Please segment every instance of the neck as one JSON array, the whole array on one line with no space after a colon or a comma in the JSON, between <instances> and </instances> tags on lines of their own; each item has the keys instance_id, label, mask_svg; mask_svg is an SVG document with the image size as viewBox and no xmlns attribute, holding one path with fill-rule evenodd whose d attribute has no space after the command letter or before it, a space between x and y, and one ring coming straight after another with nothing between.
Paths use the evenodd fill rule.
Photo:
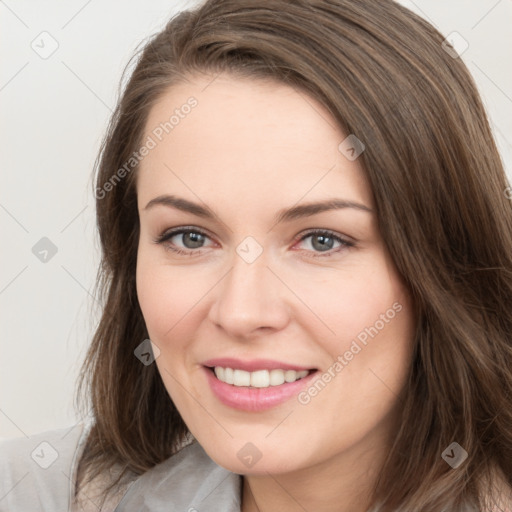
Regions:
<instances>
[{"instance_id":1,"label":"neck","mask_svg":"<svg viewBox=\"0 0 512 512\"><path fill-rule=\"evenodd\" d=\"M282 512L303 512L308 509L317 512L366 512L370 506L371 490L378 476L385 457L385 445L378 445L372 449L368 449L368 444L362 442L346 451L316 465L288 473L281 474L247 475L243 477L241 512L268 512L278 510Z\"/></svg>"}]
</instances>

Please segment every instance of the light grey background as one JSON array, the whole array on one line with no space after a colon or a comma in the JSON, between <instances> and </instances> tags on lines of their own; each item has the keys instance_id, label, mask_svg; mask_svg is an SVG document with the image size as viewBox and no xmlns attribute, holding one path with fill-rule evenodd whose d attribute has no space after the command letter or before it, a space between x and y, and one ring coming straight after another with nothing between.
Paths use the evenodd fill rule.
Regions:
<instances>
[{"instance_id":1,"label":"light grey background","mask_svg":"<svg viewBox=\"0 0 512 512\"><path fill-rule=\"evenodd\" d=\"M0 193L0 219L1 241L0 290L1 335L0 344L0 438L17 437L71 425L79 420L72 408L76 377L99 316L97 305L91 294L99 258L99 245L95 229L94 200L91 190L93 164L109 117L115 105L121 72L136 48L163 25L174 12L196 5L197 1L124 1L75 0L66 2L0 0L1 37L0 113L1 117L2 173ZM470 44L462 56L477 82L490 117L501 154L510 176L512 131L512 1L404 0L403 4L427 19L446 35L456 31ZM32 252L33 246L43 237L50 238L58 252L44 264ZM30 45L42 52L50 50L53 38L58 44L57 50L45 60Z\"/></svg>"}]
</instances>

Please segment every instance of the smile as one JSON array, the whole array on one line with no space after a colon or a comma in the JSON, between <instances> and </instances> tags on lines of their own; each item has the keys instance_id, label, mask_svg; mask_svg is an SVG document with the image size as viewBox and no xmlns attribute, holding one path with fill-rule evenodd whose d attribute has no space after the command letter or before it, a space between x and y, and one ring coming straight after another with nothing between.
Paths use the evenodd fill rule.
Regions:
<instances>
[{"instance_id":1,"label":"smile","mask_svg":"<svg viewBox=\"0 0 512 512\"><path fill-rule=\"evenodd\" d=\"M261 412L281 405L297 396L311 381L319 372L315 369L310 370L300 369L295 370L278 368L266 369L255 369L251 371L216 365L202 367L206 379L205 383L216 399L225 406L247 412Z\"/></svg>"},{"instance_id":2,"label":"smile","mask_svg":"<svg viewBox=\"0 0 512 512\"><path fill-rule=\"evenodd\" d=\"M270 370L264 369L251 372L239 369L235 369L227 367L215 366L213 371L219 381L239 387L267 388L271 386L279 386L285 383L292 383L307 376L311 372L307 370L298 371L292 370L274 369Z\"/></svg>"}]
</instances>

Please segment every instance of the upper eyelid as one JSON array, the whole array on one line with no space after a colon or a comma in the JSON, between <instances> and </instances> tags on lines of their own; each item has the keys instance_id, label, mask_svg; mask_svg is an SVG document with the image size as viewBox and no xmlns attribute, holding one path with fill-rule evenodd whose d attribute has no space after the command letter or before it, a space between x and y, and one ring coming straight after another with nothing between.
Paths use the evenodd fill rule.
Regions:
<instances>
[{"instance_id":1,"label":"upper eyelid","mask_svg":"<svg viewBox=\"0 0 512 512\"><path fill-rule=\"evenodd\" d=\"M188 232L194 232L202 234L206 236L211 239L213 238L208 232L208 231L201 228L194 227L190 226L179 227L173 228L166 230L161 234L157 236L157 239L161 239L170 238L176 235L181 234Z\"/></svg>"}]
</instances>

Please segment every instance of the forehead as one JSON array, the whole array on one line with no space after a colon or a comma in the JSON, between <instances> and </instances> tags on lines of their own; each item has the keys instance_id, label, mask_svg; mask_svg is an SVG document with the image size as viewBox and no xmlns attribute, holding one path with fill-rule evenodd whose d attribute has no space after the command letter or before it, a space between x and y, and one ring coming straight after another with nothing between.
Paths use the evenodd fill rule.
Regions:
<instances>
[{"instance_id":1,"label":"forehead","mask_svg":"<svg viewBox=\"0 0 512 512\"><path fill-rule=\"evenodd\" d=\"M371 194L363 171L358 161L349 161L337 147L346 137L325 107L307 94L281 83L221 75L194 77L188 82L172 86L150 110L145 129L144 140L151 138L155 145L141 162L137 182L139 202L144 204L159 193L171 193L178 189L190 197L191 192L197 196L222 201L244 198L258 197L260 210L270 200L269 191L280 190L279 203L294 203L307 193L307 201L334 195L360 200L371 206Z\"/></svg>"}]
</instances>

